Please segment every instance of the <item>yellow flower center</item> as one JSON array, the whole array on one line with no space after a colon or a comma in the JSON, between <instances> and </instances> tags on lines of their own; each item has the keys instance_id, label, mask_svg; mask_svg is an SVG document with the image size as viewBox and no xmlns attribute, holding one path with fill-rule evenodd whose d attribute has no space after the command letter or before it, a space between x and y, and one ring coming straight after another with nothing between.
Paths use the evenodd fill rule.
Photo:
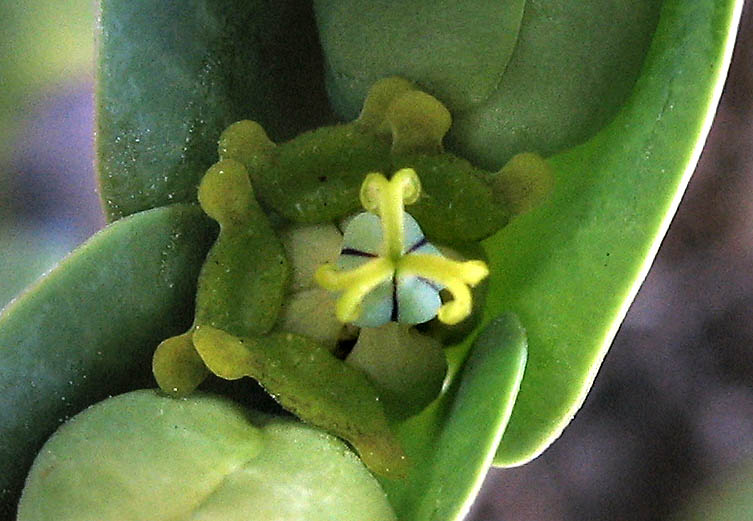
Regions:
<instances>
[{"instance_id":1,"label":"yellow flower center","mask_svg":"<svg viewBox=\"0 0 753 521\"><path fill-rule=\"evenodd\" d=\"M382 284L390 280L396 281L405 277L416 277L427 281L436 287L448 289L453 299L441 305L435 314L439 320L450 325L458 323L470 315L472 307L472 296L469 287L475 286L490 273L484 261L474 260L461 262L448 259L439 255L422 253L413 249L405 251L405 217L404 206L417 202L421 189L420 181L414 169L406 168L397 171L389 181L381 173L371 173L366 176L360 191L360 200L366 210L379 216L382 230L380 253L361 265L351 270L339 270L334 264L326 264L319 267L314 276L315 281L323 288L340 293L336 305L336 315L339 320L346 323L357 321L363 310L361 305L368 294Z\"/></svg>"}]
</instances>

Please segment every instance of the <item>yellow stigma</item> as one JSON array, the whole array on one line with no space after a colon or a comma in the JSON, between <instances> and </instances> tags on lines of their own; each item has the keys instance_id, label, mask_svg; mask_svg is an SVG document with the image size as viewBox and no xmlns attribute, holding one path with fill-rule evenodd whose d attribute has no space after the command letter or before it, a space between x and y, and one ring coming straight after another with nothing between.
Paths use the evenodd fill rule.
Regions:
<instances>
[{"instance_id":1,"label":"yellow stigma","mask_svg":"<svg viewBox=\"0 0 753 521\"><path fill-rule=\"evenodd\" d=\"M395 308L401 299L411 306L427 306L432 316L436 315L440 321L450 325L458 323L471 314L472 296L469 288L474 286L490 274L486 264L478 260L459 262L442 257L433 246L428 245L418 229L420 240L413 245L406 245L406 228L404 206L417 201L421 190L420 180L413 169L405 168L395 173L389 181L380 173L371 173L366 176L360 191L360 200L366 210L378 216L381 228L381 239L361 220L354 219L348 226L361 227L352 233L359 238L359 245L369 250L363 251L344 245L341 254L364 258L363 263L353 269L342 270L331 264L320 265L313 278L322 288L339 293L335 314L341 322L356 322L363 313L362 305L367 296L379 286L392 282L394 291L385 293L391 302L378 301L376 305L391 309L385 323L397 315ZM401 285L405 280L418 279L434 288L434 298L411 295L405 296L404 292L417 291L409 284ZM439 306L438 291L445 287L454 299Z\"/></svg>"},{"instance_id":2,"label":"yellow stigma","mask_svg":"<svg viewBox=\"0 0 753 521\"><path fill-rule=\"evenodd\" d=\"M381 219L382 224L385 256L396 261L403 255L404 245L404 205L414 203L418 198L421 188L419 178L413 169L405 168L395 173L389 182L381 173L372 173L367 175L360 190L360 198L362 205L367 211L377 214Z\"/></svg>"}]
</instances>

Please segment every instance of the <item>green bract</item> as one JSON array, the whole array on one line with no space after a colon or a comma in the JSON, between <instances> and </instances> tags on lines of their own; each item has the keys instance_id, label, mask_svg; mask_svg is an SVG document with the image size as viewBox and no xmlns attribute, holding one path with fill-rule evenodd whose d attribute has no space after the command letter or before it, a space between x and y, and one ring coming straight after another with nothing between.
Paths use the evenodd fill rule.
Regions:
<instances>
[{"instance_id":1,"label":"green bract","mask_svg":"<svg viewBox=\"0 0 753 521\"><path fill-rule=\"evenodd\" d=\"M153 360L153 368L156 379L164 391L178 395L185 395L197 387L207 374L191 345L191 331L202 325L216 327L238 336L263 334L271 330L278 318L288 277L288 263L281 244L254 198L245 168L238 161L222 160L212 167L203 178L198 194L203 210L220 224L220 233L205 261L199 277L194 324L188 332L165 340L158 347Z\"/></svg>"},{"instance_id":2,"label":"green bract","mask_svg":"<svg viewBox=\"0 0 753 521\"><path fill-rule=\"evenodd\" d=\"M408 464L399 443L391 431L378 394L364 373L334 357L329 351L309 338L286 333L279 333L259 338L239 338L209 326L197 328L192 340L203 361L212 372L228 380L249 376L259 381L284 407L310 423L327 429L352 443L363 460L373 472L393 477L403 475Z\"/></svg>"},{"instance_id":3,"label":"green bract","mask_svg":"<svg viewBox=\"0 0 753 521\"><path fill-rule=\"evenodd\" d=\"M203 210L220 224L220 233L199 275L194 323L188 332L162 341L153 357L153 373L163 392L182 397L194 390L210 372L229 381L252 376L288 411L351 442L371 471L387 476L405 476L410 464L389 424L419 412L440 394L448 365L438 338L450 339L451 334L428 337L417 331L379 327L390 322L413 325L434 319L453 327L474 313L472 290L490 273L483 260L449 259L427 241L419 225L403 208L416 203L423 222L430 223L432 234L454 244L491 235L507 222L510 197L499 196L496 187L509 177L484 172L442 150L442 139L452 121L442 103L401 78L387 78L373 85L359 118L352 123L318 129L276 146L258 123L245 120L229 126L219 138L219 161L209 168L199 185L198 198ZM345 220L337 262L311 268L311 259L330 260L333 237L325 224L303 226L299 223L328 223ZM390 180L373 170L412 160L430 181L427 193L413 168L399 169ZM259 203L294 223L280 224L284 247ZM350 356L336 321L352 326L355 345ZM309 289L313 281L336 294L333 307L327 296ZM530 168L535 177L549 177L542 159L543 168ZM514 192L527 201L534 192L520 189ZM358 203L369 212L349 216ZM487 219L473 219L480 208ZM526 166L516 169L526 181ZM472 329L452 328L455 335ZM476 303L476 318L484 303ZM440 291L448 294L443 304ZM289 281L288 265L294 269Z\"/></svg>"}]
</instances>

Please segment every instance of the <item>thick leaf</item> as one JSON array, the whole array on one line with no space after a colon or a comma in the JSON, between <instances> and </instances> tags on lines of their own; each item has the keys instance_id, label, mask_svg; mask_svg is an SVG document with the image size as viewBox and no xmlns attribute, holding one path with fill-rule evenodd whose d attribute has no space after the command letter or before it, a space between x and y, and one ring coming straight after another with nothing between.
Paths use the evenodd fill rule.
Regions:
<instances>
[{"instance_id":1,"label":"thick leaf","mask_svg":"<svg viewBox=\"0 0 753 521\"><path fill-rule=\"evenodd\" d=\"M310 5L291 0L270 3L257 0L118 1L102 0L97 103L97 149L102 194L110 221L138 211L177 202L195 201L197 184L206 169L217 160L217 142L221 132L235 120L252 119L262 124L274 140L288 138L329 118L320 67L321 61Z\"/></svg>"},{"instance_id":2,"label":"thick leaf","mask_svg":"<svg viewBox=\"0 0 753 521\"><path fill-rule=\"evenodd\" d=\"M409 521L449 521L461 519L466 513L482 482L510 416L524 372L527 350L525 332L516 316L504 314L491 321L474 342L468 358L443 395L423 413L403 423L399 428L401 440L405 444L408 457L414 461L414 467L408 478L402 481L381 479L400 520ZM456 358L450 365L455 372L461 367Z\"/></svg>"},{"instance_id":3,"label":"thick leaf","mask_svg":"<svg viewBox=\"0 0 753 521\"><path fill-rule=\"evenodd\" d=\"M106 400L85 411L60 428L45 445L31 470L19 507L19 521L31 521L96 519L100 521L172 521L180 518L201 521L265 520L390 521L395 518L383 491L356 456L340 440L290 419L277 419L248 411L229 400L206 394L195 394L186 399L172 399L148 390L142 390Z\"/></svg>"},{"instance_id":4,"label":"thick leaf","mask_svg":"<svg viewBox=\"0 0 753 521\"><path fill-rule=\"evenodd\" d=\"M383 9L380 2L358 2L354 8L352 0L314 2L327 66L327 79L333 105L347 119L355 117L371 80L397 73L417 82L450 107L454 121L450 136L453 150L480 166L498 168L517 152L531 151L546 155L582 141L601 127L612 117L631 91L653 31L661 2L654 0L526 0L519 30L511 22L519 16L524 3L516 1L497 2L486 8L487 2L456 3L463 11L443 19L447 8L429 16L397 16L403 9ZM495 52L475 53L469 58L463 54L492 35L507 41L517 36L516 46L508 62ZM479 100L472 88L483 75L491 88ZM436 62L448 64L441 72L426 69ZM405 11L423 6L424 1L406 3ZM470 76L468 69L483 63L485 68ZM457 40L451 50L444 47L452 37ZM374 28L379 29L374 36L364 39ZM469 86L467 91L456 89L458 85ZM393 54L401 61L393 66Z\"/></svg>"},{"instance_id":5,"label":"thick leaf","mask_svg":"<svg viewBox=\"0 0 753 521\"><path fill-rule=\"evenodd\" d=\"M526 0L507 0L503 2L459 2L451 0L419 0L408 2L395 2L383 0L353 0L341 1L315 0L315 9L323 46L327 53L327 76L330 93L338 108L347 107L350 115L354 117L371 85L381 78L396 75L417 80L427 89L457 110L484 104L497 88L515 47Z\"/></svg>"},{"instance_id":6,"label":"thick leaf","mask_svg":"<svg viewBox=\"0 0 753 521\"><path fill-rule=\"evenodd\" d=\"M111 226L95 236L6 309L0 317L0 489L2 493L0 515L10 515L24 476L43 442L63 420L108 395L151 383L150 364L153 350L162 339L186 329L192 317L196 278L215 231L197 206L177 205L137 215Z\"/></svg>"},{"instance_id":7,"label":"thick leaf","mask_svg":"<svg viewBox=\"0 0 753 521\"><path fill-rule=\"evenodd\" d=\"M542 152L557 150L590 136L623 106L616 120L585 145L553 158L558 182L551 200L486 242L493 271L487 317L509 308L518 313L531 338L528 371L497 461L503 464L519 464L536 455L556 437L581 403L609 343L657 247L697 156L697 143L704 137L729 55L730 39L742 1L665 0L658 28L638 83L633 84L651 36L659 3L640 0L618 3L592 0L578 4L529 0L517 46L502 80L513 74L520 53L519 90L509 89L511 105L491 108L463 127L463 114L456 115L455 143L459 150L485 166L500 166L502 159L523 147ZM253 57L256 39L231 31L224 45L238 48L236 53L190 51L218 24L198 22L218 12L215 2L193 18L194 10L206 4L192 0L184 13L174 8L168 21L156 7L141 23L109 24L108 3L104 6L105 65L100 74L100 151L104 177L105 197L114 196L111 217L183 197L191 198L198 177L214 159L214 140L225 123L216 114L259 119L268 129L280 124L279 136L291 134L301 117L282 110L274 86L268 99L256 95L277 78L290 78L281 71L267 74ZM248 89L249 114L233 114L228 98L216 93L224 89L221 60L230 54L248 61L250 87L228 68L224 72ZM415 435L405 435L409 452L438 432L450 401L446 398L416 420ZM431 512L431 501L390 492L400 512ZM476 463L460 482L468 486L483 469L487 451L475 451ZM134 42L122 45L123 55L107 52L108 44L122 29ZM247 35L261 34L253 29L278 30L249 15ZM561 60L538 67L534 59L545 50ZM451 494L447 504L462 504L473 487ZM440 488L425 493L427 499L450 493ZM232 25L246 10L228 10ZM482 438L493 441L500 431L483 431ZM288 35L283 36L305 40L306 30ZM123 78L134 76L132 93ZM167 30L169 20L177 22L177 31ZM478 384L485 395L495 388ZM442 505L439 511L463 510ZM258 3L245 3L251 13ZM469 415L482 404L469 405ZM524 61L526 47L533 62ZM172 77L172 66L183 71ZM282 90L294 83L284 79ZM113 95L121 87L127 95ZM123 11L136 10L123 4Z\"/></svg>"},{"instance_id":8,"label":"thick leaf","mask_svg":"<svg viewBox=\"0 0 753 521\"><path fill-rule=\"evenodd\" d=\"M552 199L538 210L521 218L485 243L497 275L491 278L487 312L492 316L500 309L510 309L519 314L529 336L529 361L521 391L495 462L502 465L519 465L538 455L560 434L584 400L604 356L638 288L648 270L697 161L723 85L742 2L667 0L639 82L616 119L587 144L550 159L557 178Z\"/></svg>"}]
</instances>

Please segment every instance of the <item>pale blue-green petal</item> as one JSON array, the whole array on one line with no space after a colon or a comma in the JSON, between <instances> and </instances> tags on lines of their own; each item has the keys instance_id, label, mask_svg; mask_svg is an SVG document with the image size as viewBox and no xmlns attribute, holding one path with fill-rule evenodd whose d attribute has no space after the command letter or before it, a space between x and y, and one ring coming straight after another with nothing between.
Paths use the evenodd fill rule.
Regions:
<instances>
[{"instance_id":1,"label":"pale blue-green petal","mask_svg":"<svg viewBox=\"0 0 753 521\"><path fill-rule=\"evenodd\" d=\"M385 324L391 320L393 307L393 285L391 280L388 280L378 286L365 297L361 304L361 316L353 323L357 326L362 327L378 327Z\"/></svg>"},{"instance_id":2,"label":"pale blue-green petal","mask_svg":"<svg viewBox=\"0 0 753 521\"><path fill-rule=\"evenodd\" d=\"M348 222L343 235L343 249L347 248L375 255L380 253L382 241L382 232L381 219L376 215L368 212L364 212L357 215L350 220Z\"/></svg>"},{"instance_id":3,"label":"pale blue-green petal","mask_svg":"<svg viewBox=\"0 0 753 521\"><path fill-rule=\"evenodd\" d=\"M432 286L430 282L415 276L399 276L397 279L397 296L398 312L397 314L398 322L405 324L419 324L433 319L442 303L440 298L438 289Z\"/></svg>"},{"instance_id":4,"label":"pale blue-green petal","mask_svg":"<svg viewBox=\"0 0 753 521\"><path fill-rule=\"evenodd\" d=\"M432 244L427 242L414 250L412 253L424 254L429 255L434 255L444 257L440 250Z\"/></svg>"},{"instance_id":5,"label":"pale blue-green petal","mask_svg":"<svg viewBox=\"0 0 753 521\"><path fill-rule=\"evenodd\" d=\"M412 247L417 244L425 238L424 234L416 220L408 213L404 211L404 234L403 253L407 253L410 249Z\"/></svg>"},{"instance_id":6,"label":"pale blue-green petal","mask_svg":"<svg viewBox=\"0 0 753 521\"><path fill-rule=\"evenodd\" d=\"M336 267L341 271L348 271L353 270L374 259L371 257L367 257L355 255L340 255L337 260Z\"/></svg>"}]
</instances>

